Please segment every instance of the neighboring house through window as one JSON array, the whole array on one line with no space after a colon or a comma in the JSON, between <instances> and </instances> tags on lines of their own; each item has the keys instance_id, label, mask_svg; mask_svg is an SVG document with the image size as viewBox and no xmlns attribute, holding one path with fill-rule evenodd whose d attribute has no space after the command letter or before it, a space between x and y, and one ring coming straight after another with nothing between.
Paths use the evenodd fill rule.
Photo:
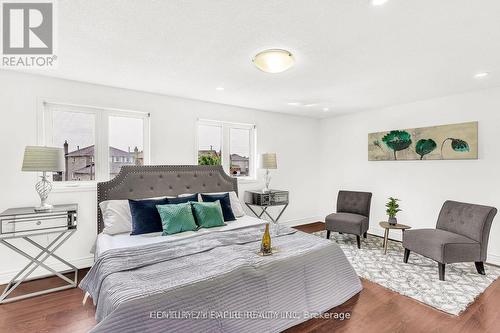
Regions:
<instances>
[{"instance_id":1,"label":"neighboring house through window","mask_svg":"<svg viewBox=\"0 0 500 333\"><path fill-rule=\"evenodd\" d=\"M197 159L199 165L222 165L226 172L235 177L252 179L255 178L255 150L256 130L255 125L209 120L199 120L197 138L198 138Z\"/></svg>"},{"instance_id":2,"label":"neighboring house through window","mask_svg":"<svg viewBox=\"0 0 500 333\"><path fill-rule=\"evenodd\" d=\"M39 139L43 145L64 148L65 164L65 171L52 174L54 182L68 182L103 181L111 179L116 176L123 165L141 165L149 163L149 114L142 112L115 110L111 109L44 102L41 119L40 130L41 134Z\"/></svg>"}]
</instances>

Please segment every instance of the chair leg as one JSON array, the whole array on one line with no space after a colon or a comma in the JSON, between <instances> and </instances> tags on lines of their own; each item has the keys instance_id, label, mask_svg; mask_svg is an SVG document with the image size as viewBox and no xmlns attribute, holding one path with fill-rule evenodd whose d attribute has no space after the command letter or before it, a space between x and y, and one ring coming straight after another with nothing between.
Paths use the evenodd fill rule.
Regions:
<instances>
[{"instance_id":1,"label":"chair leg","mask_svg":"<svg viewBox=\"0 0 500 333\"><path fill-rule=\"evenodd\" d=\"M360 237L361 236L357 235L356 234L357 244L358 249L362 248L361 247L361 242Z\"/></svg>"},{"instance_id":2,"label":"chair leg","mask_svg":"<svg viewBox=\"0 0 500 333\"><path fill-rule=\"evenodd\" d=\"M410 250L405 248L404 253L404 263L408 263L409 256L410 254Z\"/></svg>"},{"instance_id":3,"label":"chair leg","mask_svg":"<svg viewBox=\"0 0 500 333\"><path fill-rule=\"evenodd\" d=\"M366 240L367 236L367 232L366 231L363 235L363 236Z\"/></svg>"},{"instance_id":4,"label":"chair leg","mask_svg":"<svg viewBox=\"0 0 500 333\"><path fill-rule=\"evenodd\" d=\"M330 237L331 231L329 230L327 230L327 233L326 238L329 239L330 239Z\"/></svg>"},{"instance_id":5,"label":"chair leg","mask_svg":"<svg viewBox=\"0 0 500 333\"><path fill-rule=\"evenodd\" d=\"M484 263L482 262L475 262L476 269L478 273L478 274L485 275Z\"/></svg>"},{"instance_id":6,"label":"chair leg","mask_svg":"<svg viewBox=\"0 0 500 333\"><path fill-rule=\"evenodd\" d=\"M438 263L439 276L439 280L441 281L445 281L445 264L443 263Z\"/></svg>"}]
</instances>

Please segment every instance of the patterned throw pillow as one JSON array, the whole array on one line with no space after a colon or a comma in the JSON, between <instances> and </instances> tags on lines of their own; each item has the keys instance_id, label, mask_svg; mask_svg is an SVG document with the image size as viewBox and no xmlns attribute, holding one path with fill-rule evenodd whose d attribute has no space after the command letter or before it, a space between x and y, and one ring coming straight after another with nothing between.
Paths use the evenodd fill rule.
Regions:
<instances>
[{"instance_id":1,"label":"patterned throw pillow","mask_svg":"<svg viewBox=\"0 0 500 333\"><path fill-rule=\"evenodd\" d=\"M156 207L160 215L163 229L162 236L174 234L187 231L194 231L198 229L198 227L195 221L190 203L182 203L178 204L157 205Z\"/></svg>"},{"instance_id":2,"label":"patterned throw pillow","mask_svg":"<svg viewBox=\"0 0 500 333\"><path fill-rule=\"evenodd\" d=\"M225 221L232 221L236 220L236 219L232 210L231 205L229 194L230 193L226 193L219 195L212 195L204 194L202 193L201 195L203 202L211 202L220 201L220 205L222 209L224 220Z\"/></svg>"},{"instance_id":3,"label":"patterned throw pillow","mask_svg":"<svg viewBox=\"0 0 500 333\"><path fill-rule=\"evenodd\" d=\"M224 221L223 212L219 201L218 200L214 202L193 202L191 203L197 224L202 228L208 228L221 226L225 225Z\"/></svg>"}]
</instances>

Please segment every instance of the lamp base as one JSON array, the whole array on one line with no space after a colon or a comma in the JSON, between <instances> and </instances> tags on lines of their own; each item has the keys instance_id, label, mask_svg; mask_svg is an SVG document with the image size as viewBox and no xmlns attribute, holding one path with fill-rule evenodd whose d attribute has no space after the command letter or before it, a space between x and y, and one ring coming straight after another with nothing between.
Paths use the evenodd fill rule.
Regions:
<instances>
[{"instance_id":1,"label":"lamp base","mask_svg":"<svg viewBox=\"0 0 500 333\"><path fill-rule=\"evenodd\" d=\"M46 202L49 194L50 193L52 189L52 185L50 181L48 180L46 172L43 172L43 176L41 176L41 180L35 185L35 188L40 197L41 202L40 206L36 207L34 211L41 212L51 211L54 207Z\"/></svg>"},{"instance_id":2,"label":"lamp base","mask_svg":"<svg viewBox=\"0 0 500 333\"><path fill-rule=\"evenodd\" d=\"M269 187L271 179L270 173L269 169L266 169L265 180L265 186L263 190L262 188L262 193L267 193L271 192L270 188Z\"/></svg>"}]
</instances>

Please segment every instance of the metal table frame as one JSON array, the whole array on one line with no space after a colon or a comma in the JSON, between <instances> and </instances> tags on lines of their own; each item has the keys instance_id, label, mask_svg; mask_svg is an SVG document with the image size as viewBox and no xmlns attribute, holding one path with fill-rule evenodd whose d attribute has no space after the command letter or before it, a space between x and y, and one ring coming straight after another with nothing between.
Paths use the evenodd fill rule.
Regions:
<instances>
[{"instance_id":1,"label":"metal table frame","mask_svg":"<svg viewBox=\"0 0 500 333\"><path fill-rule=\"evenodd\" d=\"M78 271L77 267L71 264L54 253L57 249L69 239L77 231L76 226L64 230L20 236L14 236L0 238L0 242L17 253L27 258L30 262L20 271L16 274L6 286L0 297L0 304L6 303L31 297L45 294L56 291L77 287ZM43 267L55 275L48 275L43 277L52 276L57 276L68 284L62 286L43 290L17 296L6 298L23 282L38 279L42 277L27 278L39 267ZM22 239L39 249L40 251L35 257L31 256L6 240L9 239ZM58 272L44 263L49 258L53 258L66 265L71 269L63 272ZM30 237L44 235L48 234L59 234L46 247L36 242ZM74 278L70 279L62 274L74 272Z\"/></svg>"},{"instance_id":2,"label":"metal table frame","mask_svg":"<svg viewBox=\"0 0 500 333\"><path fill-rule=\"evenodd\" d=\"M261 218L264 214L276 225L275 234L277 237L279 234L279 220L287 207L289 203L278 204L274 205L258 205L245 202L246 206L250 209L251 212L259 218ZM279 206L283 206L280 211L277 217L273 218L266 210L270 207L277 207ZM254 206L261 208L261 212L259 213L258 213L251 207Z\"/></svg>"}]
</instances>

